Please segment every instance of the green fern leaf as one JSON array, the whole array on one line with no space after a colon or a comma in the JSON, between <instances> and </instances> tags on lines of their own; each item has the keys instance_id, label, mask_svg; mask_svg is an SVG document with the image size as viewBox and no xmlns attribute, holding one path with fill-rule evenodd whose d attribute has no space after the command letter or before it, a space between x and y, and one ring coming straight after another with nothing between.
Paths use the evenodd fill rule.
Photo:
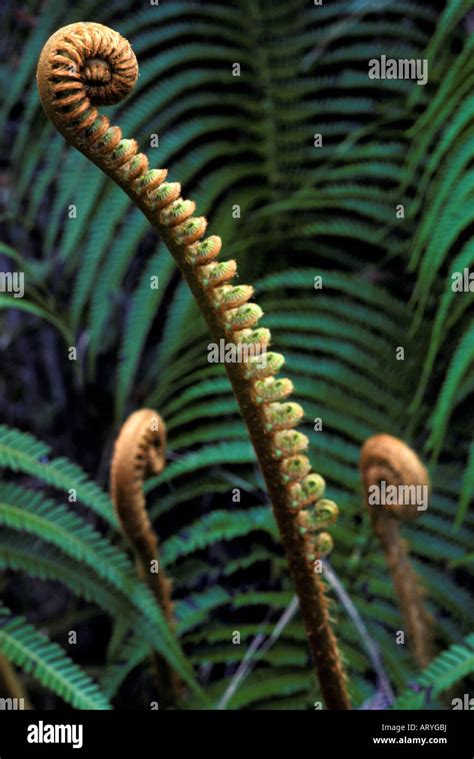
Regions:
<instances>
[{"instance_id":1,"label":"green fern leaf","mask_svg":"<svg viewBox=\"0 0 474 759\"><path fill-rule=\"evenodd\" d=\"M4 605L0 603L0 651L8 660L32 674L46 687L52 690L76 709L106 710L111 708L107 699L101 692L97 684L67 656L58 644L52 643L22 618L15 617Z\"/></svg>"}]
</instances>

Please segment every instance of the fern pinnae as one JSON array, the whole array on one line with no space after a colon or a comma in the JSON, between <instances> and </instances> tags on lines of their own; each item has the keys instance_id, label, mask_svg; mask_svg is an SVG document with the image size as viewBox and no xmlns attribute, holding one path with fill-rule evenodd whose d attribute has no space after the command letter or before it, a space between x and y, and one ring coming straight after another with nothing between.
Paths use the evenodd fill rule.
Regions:
<instances>
[{"instance_id":1,"label":"fern pinnae","mask_svg":"<svg viewBox=\"0 0 474 759\"><path fill-rule=\"evenodd\" d=\"M256 397L256 401L260 403L285 400L284 399L293 393L293 383L288 379L284 378L264 377L264 378L255 382L254 387L254 392Z\"/></svg>"},{"instance_id":2,"label":"fern pinnae","mask_svg":"<svg viewBox=\"0 0 474 759\"><path fill-rule=\"evenodd\" d=\"M228 281L236 274L237 268L236 262L233 260L222 262L213 262L202 266L197 270L200 281L204 287L211 287Z\"/></svg>"},{"instance_id":3,"label":"fern pinnae","mask_svg":"<svg viewBox=\"0 0 474 759\"><path fill-rule=\"evenodd\" d=\"M230 285L238 270L234 261L214 262L220 248L220 239L215 237L200 243L205 231L205 220L193 220L195 202L177 197L163 205L164 198L157 199L156 179L166 174L150 172L147 159L132 140L123 141L120 128L111 126L107 118L98 113L96 106L117 103L131 92L138 76L138 64L129 43L114 31L96 23L76 23L59 30L45 44L38 63L37 80L43 107L51 120L66 139L118 183L151 222L174 256L206 320L215 342L231 339L234 332L256 327L263 313L259 306L246 300L236 307L227 308L214 291L217 286ZM346 709L350 706L335 636L331 628L324 588L314 571L313 556L330 550L330 541L323 532L310 543L302 534L291 508L292 497L281 466L283 460L305 448L308 440L292 429L303 418L303 411L298 404L275 401L256 403L255 378L246 361L225 365L245 421L265 479L305 622L308 638L327 708ZM133 529L141 526L134 522Z\"/></svg>"},{"instance_id":4,"label":"fern pinnae","mask_svg":"<svg viewBox=\"0 0 474 759\"><path fill-rule=\"evenodd\" d=\"M216 308L228 309L229 308L236 308L246 303L253 296L253 287L246 285L233 286L229 285L223 285L222 287L218 288L214 291L214 296L216 304Z\"/></svg>"},{"instance_id":5,"label":"fern pinnae","mask_svg":"<svg viewBox=\"0 0 474 759\"><path fill-rule=\"evenodd\" d=\"M294 456L286 458L282 463L281 468L285 482L289 482L295 480L300 480L311 471L311 465L309 459L305 456Z\"/></svg>"},{"instance_id":6,"label":"fern pinnae","mask_svg":"<svg viewBox=\"0 0 474 759\"><path fill-rule=\"evenodd\" d=\"M248 345L257 345L261 347L265 346L265 348L268 346L271 340L271 334L269 328L259 328L255 329L246 329L238 331L232 335L235 343L240 343ZM267 355L267 361L268 359L268 353Z\"/></svg>"},{"instance_id":7,"label":"fern pinnae","mask_svg":"<svg viewBox=\"0 0 474 759\"><path fill-rule=\"evenodd\" d=\"M0 602L0 651L8 660L21 667L28 673L32 673L36 679L55 692L76 709L108 710L112 708L108 700L93 680L67 656L58 644L51 641L39 632L22 617L13 616L9 609Z\"/></svg>"},{"instance_id":8,"label":"fern pinnae","mask_svg":"<svg viewBox=\"0 0 474 759\"><path fill-rule=\"evenodd\" d=\"M428 665L417 679L417 689L412 685L402 692L394 704L393 709L404 710L422 709L427 701L427 697L435 698L464 678L474 673L474 634L470 633L461 643L453 644L447 649L442 652L432 661ZM458 698L452 699L451 704L452 709L460 709L467 708L464 704L465 699ZM472 700L468 699L471 705Z\"/></svg>"}]
</instances>

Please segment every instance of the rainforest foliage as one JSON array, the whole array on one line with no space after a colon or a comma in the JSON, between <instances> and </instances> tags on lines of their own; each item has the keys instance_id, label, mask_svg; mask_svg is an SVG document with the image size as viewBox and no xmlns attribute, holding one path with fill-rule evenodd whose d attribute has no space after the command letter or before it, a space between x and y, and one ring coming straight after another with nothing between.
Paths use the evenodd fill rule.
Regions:
<instances>
[{"instance_id":1,"label":"rainforest foliage","mask_svg":"<svg viewBox=\"0 0 474 759\"><path fill-rule=\"evenodd\" d=\"M109 25L129 39L140 62L140 78L131 98L107 111L126 135L134 135L154 166L167 166L209 221L209 233L222 236L226 256L237 259L241 281L253 284L276 348L286 354L286 369L307 414L301 430L310 437L313 459L341 513L333 534L331 610L355 708L380 703L380 685L367 644L376 646L399 708L449 708L453 694L468 692L474 670L472 581L474 550L472 407L474 338L468 268L472 267L474 22L467 1L449 0L439 6L406 0L338 0L318 6L304 0L237 0L208 3L173 0L154 6L127 0L81 0L69 8L52 0L31 0L19 6L7 1L5 48L0 64L3 139L1 272L24 273L25 297L0 291L0 653L14 665L35 706L45 708L149 708L154 693L149 664L150 647L162 655L188 686L182 707L245 709L307 709L320 699L277 530L254 454L222 364L208 361L209 332L172 259L128 197L58 135L41 108L35 80L36 61L47 38L62 25L86 19ZM403 531L434 622L437 656L423 673L418 671L407 646L395 643L403 624L384 560L364 507L358 464L362 442L381 431L406 440L429 467L432 489L429 508ZM141 407L156 409L167 423L169 452L167 469L146 483L149 511L160 540L160 562L173 583L176 629L172 634L153 595L137 574L107 493L113 441L128 414ZM370 79L368 61L382 57L428 60L429 79L424 87L409 79ZM245 678L233 680L249 646L259 634L271 643L253 654ZM340 583L353 605L341 603ZM354 623L357 611L366 633Z\"/></svg>"}]
</instances>

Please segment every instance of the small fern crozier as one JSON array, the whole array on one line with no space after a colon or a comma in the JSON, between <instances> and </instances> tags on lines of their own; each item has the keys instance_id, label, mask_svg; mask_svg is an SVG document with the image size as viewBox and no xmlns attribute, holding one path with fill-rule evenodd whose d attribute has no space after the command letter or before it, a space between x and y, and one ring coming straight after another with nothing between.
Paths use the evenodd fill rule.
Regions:
<instances>
[{"instance_id":1,"label":"small fern crozier","mask_svg":"<svg viewBox=\"0 0 474 759\"><path fill-rule=\"evenodd\" d=\"M158 568L158 541L147 512L143 486L146 478L161 473L165 466L166 432L164 421L156 412L150 409L141 409L130 415L122 426L115 443L111 467L110 482L111 496L124 533L134 550L140 575L147 582L163 612L170 629L174 628L173 606L171 599L171 583L162 569ZM152 652L161 707L175 706L180 699L183 689L181 682L162 656Z\"/></svg>"}]
</instances>

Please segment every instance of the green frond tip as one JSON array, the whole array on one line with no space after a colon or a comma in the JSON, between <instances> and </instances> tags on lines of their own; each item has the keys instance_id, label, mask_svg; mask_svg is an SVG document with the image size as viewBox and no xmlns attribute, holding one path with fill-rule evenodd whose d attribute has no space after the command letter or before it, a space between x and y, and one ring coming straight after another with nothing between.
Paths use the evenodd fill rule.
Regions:
<instances>
[{"instance_id":1,"label":"green frond tip","mask_svg":"<svg viewBox=\"0 0 474 759\"><path fill-rule=\"evenodd\" d=\"M318 473L311 473L305 477L301 482L296 482L290 486L291 506L294 508L299 508L312 503L320 499L324 492L325 488L325 481Z\"/></svg>"},{"instance_id":2,"label":"green frond tip","mask_svg":"<svg viewBox=\"0 0 474 759\"><path fill-rule=\"evenodd\" d=\"M275 352L262 352L262 354L251 358L246 365L245 376L248 378L262 378L269 375L274 375L278 373L285 363L285 359L283 355Z\"/></svg>"},{"instance_id":3,"label":"green frond tip","mask_svg":"<svg viewBox=\"0 0 474 759\"><path fill-rule=\"evenodd\" d=\"M185 258L188 263L197 265L204 264L212 260L218 256L221 249L222 243L221 238L215 235L209 237L205 240L192 245L188 245L185 249Z\"/></svg>"},{"instance_id":4,"label":"green frond tip","mask_svg":"<svg viewBox=\"0 0 474 759\"><path fill-rule=\"evenodd\" d=\"M163 182L167 174L166 170L151 169L147 171L136 180L135 181L136 186L139 191L146 190L150 191L160 186Z\"/></svg>"},{"instance_id":5,"label":"green frond tip","mask_svg":"<svg viewBox=\"0 0 474 759\"><path fill-rule=\"evenodd\" d=\"M207 221L205 217L193 217L173 228L172 232L172 236L175 243L180 246L186 246L202 238L205 233L207 226Z\"/></svg>"},{"instance_id":6,"label":"green frond tip","mask_svg":"<svg viewBox=\"0 0 474 759\"><path fill-rule=\"evenodd\" d=\"M158 210L165 207L171 202L179 198L181 193L181 184L178 182L169 183L164 181L159 188L149 193L149 197L153 202L154 208Z\"/></svg>"},{"instance_id":7,"label":"green frond tip","mask_svg":"<svg viewBox=\"0 0 474 759\"><path fill-rule=\"evenodd\" d=\"M267 377L255 382L254 389L259 403L266 402L281 401L293 393L293 384L290 379L284 378Z\"/></svg>"},{"instance_id":8,"label":"green frond tip","mask_svg":"<svg viewBox=\"0 0 474 759\"><path fill-rule=\"evenodd\" d=\"M71 660L59 645L50 641L23 618L14 616L11 611L0 603L0 653L12 663L22 668L25 672L30 673L42 684L77 709L92 710L108 710L112 708L109 702L96 683L77 665Z\"/></svg>"},{"instance_id":9,"label":"green frond tip","mask_svg":"<svg viewBox=\"0 0 474 759\"><path fill-rule=\"evenodd\" d=\"M237 265L235 260L230 260L223 262L214 262L201 266L197 271L199 279L205 287L218 285L231 279L236 273L237 269Z\"/></svg>"},{"instance_id":10,"label":"green frond tip","mask_svg":"<svg viewBox=\"0 0 474 759\"><path fill-rule=\"evenodd\" d=\"M254 291L252 286L246 285L239 285L235 286L229 285L223 285L215 290L214 293L215 302L217 307L227 309L236 308L246 303L252 296Z\"/></svg>"},{"instance_id":11,"label":"green frond tip","mask_svg":"<svg viewBox=\"0 0 474 759\"><path fill-rule=\"evenodd\" d=\"M314 537L314 546L316 554L318 558L324 558L330 554L332 550L334 545L333 540L330 534L326 532L322 532Z\"/></svg>"},{"instance_id":12,"label":"green frond tip","mask_svg":"<svg viewBox=\"0 0 474 759\"><path fill-rule=\"evenodd\" d=\"M240 343L248 345L252 345L267 346L271 338L271 334L269 328L259 328L255 329L245 329L237 332L233 335L235 343ZM267 355L267 361L268 359L268 353Z\"/></svg>"},{"instance_id":13,"label":"green frond tip","mask_svg":"<svg viewBox=\"0 0 474 759\"><path fill-rule=\"evenodd\" d=\"M264 412L268 430L280 430L292 428L298 424L302 419L304 415L303 408L298 404L293 402L289 403L280 403L276 402L264 407Z\"/></svg>"},{"instance_id":14,"label":"green frond tip","mask_svg":"<svg viewBox=\"0 0 474 759\"><path fill-rule=\"evenodd\" d=\"M196 208L194 201L186 200L179 198L161 211L159 215L159 222L165 226L175 226L180 224L191 216L195 212Z\"/></svg>"},{"instance_id":15,"label":"green frond tip","mask_svg":"<svg viewBox=\"0 0 474 759\"><path fill-rule=\"evenodd\" d=\"M277 458L294 455L306 450L309 444L309 440L306 435L294 430L289 431L280 431L275 434L274 439L274 447L275 455Z\"/></svg>"},{"instance_id":16,"label":"green frond tip","mask_svg":"<svg viewBox=\"0 0 474 759\"><path fill-rule=\"evenodd\" d=\"M309 459L305 456L296 456L290 457L284 460L281 467L283 473L283 477L286 482L293 480L300 480L310 472L311 467Z\"/></svg>"},{"instance_id":17,"label":"green frond tip","mask_svg":"<svg viewBox=\"0 0 474 759\"><path fill-rule=\"evenodd\" d=\"M225 313L224 321L227 327L231 330L239 330L255 326L263 314L262 309L256 304L246 304L235 309L231 309Z\"/></svg>"},{"instance_id":18,"label":"green frond tip","mask_svg":"<svg viewBox=\"0 0 474 759\"><path fill-rule=\"evenodd\" d=\"M117 146L114 151L112 155L112 159L116 166L119 166L121 161L125 162L129 160L130 157L133 153L134 148L136 145L135 140L127 139L122 139Z\"/></svg>"},{"instance_id":19,"label":"green frond tip","mask_svg":"<svg viewBox=\"0 0 474 759\"><path fill-rule=\"evenodd\" d=\"M321 498L316 503L314 509L314 518L315 524L318 529L326 529L334 524L337 520L339 513L338 505L332 500Z\"/></svg>"}]
</instances>

